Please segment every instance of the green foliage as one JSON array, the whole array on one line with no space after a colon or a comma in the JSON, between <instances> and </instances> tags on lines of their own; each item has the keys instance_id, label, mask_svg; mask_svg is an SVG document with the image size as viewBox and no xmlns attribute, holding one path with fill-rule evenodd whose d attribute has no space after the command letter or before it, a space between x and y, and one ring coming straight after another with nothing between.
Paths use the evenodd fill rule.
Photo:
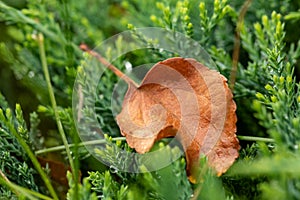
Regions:
<instances>
[{"instance_id":1,"label":"green foliage","mask_svg":"<svg viewBox=\"0 0 300 200\"><path fill-rule=\"evenodd\" d=\"M141 167L144 173L137 175L135 183L130 185L128 190L128 198L139 199L159 199L163 200L168 199L186 199L190 198L192 194L192 190L191 185L187 179L185 171L185 160L180 158L172 163L172 164L166 167L156 171L152 172L148 172L147 168L144 166ZM172 152L175 149L166 148L166 151Z\"/></svg>"},{"instance_id":2,"label":"green foliage","mask_svg":"<svg viewBox=\"0 0 300 200\"><path fill-rule=\"evenodd\" d=\"M247 89L252 88L256 93L256 100L253 101L253 109L256 113L254 114L262 126L266 128L266 131L276 142L274 153L270 153L270 149L263 144L260 144L260 148L264 156L252 163L245 162L241 162L241 165L237 164L231 171L235 175L234 169L239 169L235 172L238 174L269 176L269 180L259 184L259 190L262 192L261 197L264 199L274 198L274 194L277 199L295 199L298 195L298 187L299 181L296 177L299 153L298 147L299 143L299 93L299 87L294 76L293 58L299 57L298 48L291 50L287 53L283 50L285 46L284 41L285 34L284 29L284 24L282 23L280 14L273 12L270 18L264 15L260 23L254 23L254 34L244 29L242 32L243 44L244 48L248 50L250 59L247 70L244 70L246 77L242 76L243 80L243 87L246 86L247 79L256 80L256 86L252 85L248 85ZM272 191L276 188L276 195ZM289 177L292 172L293 178ZM292 166L293 170L287 167ZM293 165L292 161L296 161Z\"/></svg>"},{"instance_id":3,"label":"green foliage","mask_svg":"<svg viewBox=\"0 0 300 200\"><path fill-rule=\"evenodd\" d=\"M74 181L72 177L72 175L68 170L67 176L69 184L69 189L67 195L67 199L70 200L76 199L85 200L96 200L98 199L95 193L91 192L91 186L87 178L84 178L82 182L84 182L81 184L76 188ZM76 190L78 191L75 191Z\"/></svg>"},{"instance_id":4,"label":"green foliage","mask_svg":"<svg viewBox=\"0 0 300 200\"><path fill-rule=\"evenodd\" d=\"M300 141L300 94L299 75L300 41L297 27L299 27L299 2L295 0L273 1L252 1L240 28L241 46L237 77L234 94L238 109L238 135L243 136L247 135L254 136L251 141L241 142L240 159L223 177L216 177L208 167L205 158L201 159L198 183L193 185L188 180L185 170L185 159L180 158L165 168L149 173L146 166L139 167L145 173L135 174L120 171L114 167L127 162L126 156L117 153L119 148L129 152L133 152L124 140L119 138L120 132L114 120L112 109L117 110L121 107L122 97L115 99L115 105L111 103L113 91L119 79L107 69L103 74L100 81L82 91L77 88L73 91L78 95L86 96L96 90L98 94L84 100L94 103L96 110L83 108L82 112L89 113L91 118L80 119L80 113L74 113L71 108L73 87L76 75L83 81L91 80L105 69L95 62L86 63L90 58L81 52L78 46L82 41L93 47L106 38L129 28L155 26L163 27L171 31L177 31L199 42L215 61L218 71L229 79L233 63L232 56L234 49L235 32L239 14L244 1L214 0L149 1L129 0L115 0L57 1L53 0L41 1L28 0L24 8L15 8L0 1L0 16L6 40L0 42L0 57L4 67L1 71L0 78L4 77L7 72L13 72L15 79L8 84L0 82L0 89L7 90L5 96L16 95L18 87L25 88L27 92L19 99L24 111L17 103L14 114L0 92L0 169L8 180L18 185L33 191L48 193L37 174L37 165L32 158L31 150L41 150L48 146L62 144L61 140L50 143L49 138L50 133L56 135L62 131L52 126L58 117L61 121L69 143L73 143L71 151L75 161L75 170L78 170L80 159L83 177L82 183L70 173L67 175L70 188L67 194L67 199L261 199L299 199L300 193L299 165L300 161L299 145ZM136 32L137 38L150 47L152 56L145 50L134 51L113 60L113 64L125 72L124 63L129 62L134 66L149 62L155 62L175 55L155 50L160 41L150 41L146 36ZM110 166L106 167L91 160L88 152L79 142L75 121L93 122L94 110L102 131L92 127L83 131L88 139L97 134L102 134L101 144L106 141L100 148L92 149ZM54 93L59 107L52 107L49 97L47 85L43 72L37 37L41 32L44 36L45 52ZM1 176L0 196L13 199L38 196L29 192L10 184ZM115 41L114 48L101 49L101 54L109 60L127 47L122 45L124 37ZM175 154L178 147L171 147L165 153ZM135 163L131 163L127 168L136 169ZM92 165L101 165L98 172ZM156 144L154 148L162 148L163 144ZM14 105L14 101L10 99L9 104ZM266 137L262 140L256 136ZM94 65L99 67L96 72ZM12 84L12 89L7 86Z\"/></svg>"},{"instance_id":5,"label":"green foliage","mask_svg":"<svg viewBox=\"0 0 300 200\"><path fill-rule=\"evenodd\" d=\"M89 177L89 181L90 179L92 186L93 184L92 190L93 190L98 193L98 198L110 200L108 199L116 199L120 200L125 199L127 192L127 188L125 185L121 185L116 181L114 180L109 171L106 171L100 174L97 170L97 172L90 172Z\"/></svg>"},{"instance_id":6,"label":"green foliage","mask_svg":"<svg viewBox=\"0 0 300 200\"><path fill-rule=\"evenodd\" d=\"M145 166L141 166L142 173L138 174L132 174L120 172L115 168L112 165L109 170L102 173L96 172L90 172L89 177L93 186L93 190L97 192L103 199L173 199L186 199L192 196L192 189L191 185L187 179L185 172L185 161L182 157L171 164L171 165L156 171L152 172L148 172L148 170ZM168 153L172 153L175 149L167 148Z\"/></svg>"},{"instance_id":7,"label":"green foliage","mask_svg":"<svg viewBox=\"0 0 300 200\"><path fill-rule=\"evenodd\" d=\"M0 96L0 138L1 136L0 145L0 169L3 174L11 181L21 186L37 191L39 190L37 183L34 177L36 173L36 171L32 166L27 164L29 160L28 156L22 147L18 142L17 138L11 133L11 129L14 129L27 143L31 142L29 140L28 131L25 123L20 105L16 105L15 117L12 115L11 110L7 107L8 105L1 93ZM0 196L4 196L8 198L14 198L14 194L12 194L8 188L0 186ZM3 111L5 111L5 115L4 115Z\"/></svg>"}]
</instances>

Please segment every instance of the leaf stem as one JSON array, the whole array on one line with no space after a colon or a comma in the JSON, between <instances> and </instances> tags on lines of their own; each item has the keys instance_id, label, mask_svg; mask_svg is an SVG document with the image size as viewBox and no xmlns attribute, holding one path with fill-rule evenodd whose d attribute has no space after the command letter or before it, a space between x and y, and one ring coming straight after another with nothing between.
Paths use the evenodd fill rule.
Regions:
<instances>
[{"instance_id":1,"label":"leaf stem","mask_svg":"<svg viewBox=\"0 0 300 200\"><path fill-rule=\"evenodd\" d=\"M73 172L75 172L74 162L72 157L70 149L68 143L67 138L64 131L63 127L58 111L55 97L51 82L46 59L44 43L44 39L42 33L39 33L37 38L39 46L40 56L45 77L47 84L49 94L51 103L53 108L57 125L58 129L59 132L66 150L70 165Z\"/></svg>"},{"instance_id":2,"label":"leaf stem","mask_svg":"<svg viewBox=\"0 0 300 200\"><path fill-rule=\"evenodd\" d=\"M107 67L119 77L125 81L128 85L132 85L136 87L136 88L140 86L116 67L109 62L103 57L98 53L90 49L87 45L83 44L81 44L80 47L81 50L86 51L86 52L94 57L101 63Z\"/></svg>"},{"instance_id":3,"label":"leaf stem","mask_svg":"<svg viewBox=\"0 0 300 200\"><path fill-rule=\"evenodd\" d=\"M239 141L240 140L249 141L266 142L275 142L275 140L270 138L257 137L253 136L238 136Z\"/></svg>"},{"instance_id":4,"label":"leaf stem","mask_svg":"<svg viewBox=\"0 0 300 200\"><path fill-rule=\"evenodd\" d=\"M252 0L246 0L243 5L241 10L239 14L237 24L235 37L234 42L234 46L232 58L232 67L230 75L230 88L232 91L233 92L236 79L237 72L238 68L239 55L240 49L240 36L241 28L244 22L244 18L249 6L250 6Z\"/></svg>"},{"instance_id":5,"label":"leaf stem","mask_svg":"<svg viewBox=\"0 0 300 200\"><path fill-rule=\"evenodd\" d=\"M35 152L36 155L41 154L57 151L64 150L65 148L65 146L63 145L59 146L57 146L44 149L43 149L36 151ZM100 140L96 140L90 141L79 143L77 145L78 147L83 146L90 145L103 144L107 142L107 140L106 139L102 139ZM115 137L117 138L112 138L112 141L124 141L127 139L124 137ZM68 144L69 148L71 148L75 147L75 144Z\"/></svg>"}]
</instances>

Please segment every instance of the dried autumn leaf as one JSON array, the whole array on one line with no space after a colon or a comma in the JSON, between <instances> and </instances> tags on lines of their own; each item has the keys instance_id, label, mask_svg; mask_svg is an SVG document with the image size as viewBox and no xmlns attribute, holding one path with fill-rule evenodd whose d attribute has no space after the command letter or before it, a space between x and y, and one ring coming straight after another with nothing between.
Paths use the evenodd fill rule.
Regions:
<instances>
[{"instance_id":1,"label":"dried autumn leaf","mask_svg":"<svg viewBox=\"0 0 300 200\"><path fill-rule=\"evenodd\" d=\"M217 72L209 69L193 59L175 58L171 58L156 64L147 74L139 87L130 84L124 100L121 113L116 118L121 131L122 135L126 136L127 143L139 153L144 153L150 150L154 142L162 138L173 136L177 136L181 143L186 153L187 165L187 171L190 176L193 165L198 164L200 153L204 153L207 156L210 166L214 167L219 175L225 172L232 164L238 156L239 145L235 134L236 130L236 106L232 98L231 92L227 85L225 78ZM190 177L191 181L195 178Z\"/></svg>"},{"instance_id":2,"label":"dried autumn leaf","mask_svg":"<svg viewBox=\"0 0 300 200\"><path fill-rule=\"evenodd\" d=\"M144 153L148 152L156 141L166 137L175 136L181 143L186 153L187 167L187 171L190 181L195 182L195 178L192 173L194 167L198 167L200 154L207 155L209 165L215 169L219 176L227 170L238 156L239 143L235 134L236 130L236 104L234 103L232 94L226 82L226 78L222 76L219 72L209 69L200 63L193 59L188 58L186 59L177 57L168 59L154 65L144 78L140 86L136 84L125 75L109 63L98 54L88 49L84 46L80 47L97 58L117 75L125 80L128 85L128 89L123 101L122 110L116 118L118 124L122 134L126 137L127 144L139 153Z\"/></svg>"}]
</instances>

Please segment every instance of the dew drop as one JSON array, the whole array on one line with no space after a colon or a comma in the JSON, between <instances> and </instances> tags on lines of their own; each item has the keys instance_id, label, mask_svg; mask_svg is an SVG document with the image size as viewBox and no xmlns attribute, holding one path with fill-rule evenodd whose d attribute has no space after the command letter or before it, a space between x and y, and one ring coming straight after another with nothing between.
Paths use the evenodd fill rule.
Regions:
<instances>
[{"instance_id":1,"label":"dew drop","mask_svg":"<svg viewBox=\"0 0 300 200\"><path fill-rule=\"evenodd\" d=\"M155 175L157 179L161 179L161 175L157 172L155 172Z\"/></svg>"},{"instance_id":2,"label":"dew drop","mask_svg":"<svg viewBox=\"0 0 300 200\"><path fill-rule=\"evenodd\" d=\"M298 148L298 145L294 145L294 149L297 150L298 150L299 146Z\"/></svg>"},{"instance_id":3,"label":"dew drop","mask_svg":"<svg viewBox=\"0 0 300 200\"><path fill-rule=\"evenodd\" d=\"M128 72L131 72L132 70L132 64L128 61L125 62L125 67Z\"/></svg>"},{"instance_id":4,"label":"dew drop","mask_svg":"<svg viewBox=\"0 0 300 200\"><path fill-rule=\"evenodd\" d=\"M93 135L97 135L100 134L96 131L93 131L92 134Z\"/></svg>"},{"instance_id":5,"label":"dew drop","mask_svg":"<svg viewBox=\"0 0 300 200\"><path fill-rule=\"evenodd\" d=\"M28 74L29 79L30 78L33 78L35 75L36 74L32 71L31 70Z\"/></svg>"},{"instance_id":6,"label":"dew drop","mask_svg":"<svg viewBox=\"0 0 300 200\"><path fill-rule=\"evenodd\" d=\"M111 164L110 169L111 173L117 173L118 171L117 167L116 167L112 165Z\"/></svg>"},{"instance_id":7,"label":"dew drop","mask_svg":"<svg viewBox=\"0 0 300 200\"><path fill-rule=\"evenodd\" d=\"M268 143L268 147L271 149L274 149L275 148L275 144L270 143L269 145Z\"/></svg>"}]
</instances>

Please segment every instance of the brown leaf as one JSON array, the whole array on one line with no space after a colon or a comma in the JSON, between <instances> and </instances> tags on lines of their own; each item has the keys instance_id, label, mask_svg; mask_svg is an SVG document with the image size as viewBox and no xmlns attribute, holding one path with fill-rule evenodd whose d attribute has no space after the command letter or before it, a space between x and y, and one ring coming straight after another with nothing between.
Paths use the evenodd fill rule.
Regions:
<instances>
[{"instance_id":1,"label":"brown leaf","mask_svg":"<svg viewBox=\"0 0 300 200\"><path fill-rule=\"evenodd\" d=\"M226 78L216 71L208 69L207 67L193 59L176 57L158 63L148 72L139 86L98 54L83 44L80 48L92 55L105 65L128 84L128 90L124 98L121 112L116 118L118 124L122 134L126 137L128 145L133 148L139 153L144 153L148 152L156 141L166 137L175 136L181 143L186 153L187 167L190 182L196 182L194 170L199 164L200 153L206 155L208 159L208 164L215 169L218 175L224 173L232 164L238 156L239 144L238 140L235 134L237 117L235 113L236 109L236 105L233 99L233 95L228 87Z\"/></svg>"},{"instance_id":2,"label":"brown leaf","mask_svg":"<svg viewBox=\"0 0 300 200\"><path fill-rule=\"evenodd\" d=\"M176 57L157 63L147 74L139 87L129 83L129 87L124 100L121 113L116 118L121 131L122 135L126 136L127 143L139 153L144 153L150 150L155 141L165 137L176 136L181 143L186 153L187 165L187 174L192 175L193 165L197 167L200 153L207 155L209 165L214 168L219 176L227 170L238 156L239 144L235 134L236 130L236 106L232 98L232 94L226 83L226 78L216 71L209 69L200 63L193 59L176 58ZM190 180L194 182L196 177L190 176Z\"/></svg>"}]
</instances>

